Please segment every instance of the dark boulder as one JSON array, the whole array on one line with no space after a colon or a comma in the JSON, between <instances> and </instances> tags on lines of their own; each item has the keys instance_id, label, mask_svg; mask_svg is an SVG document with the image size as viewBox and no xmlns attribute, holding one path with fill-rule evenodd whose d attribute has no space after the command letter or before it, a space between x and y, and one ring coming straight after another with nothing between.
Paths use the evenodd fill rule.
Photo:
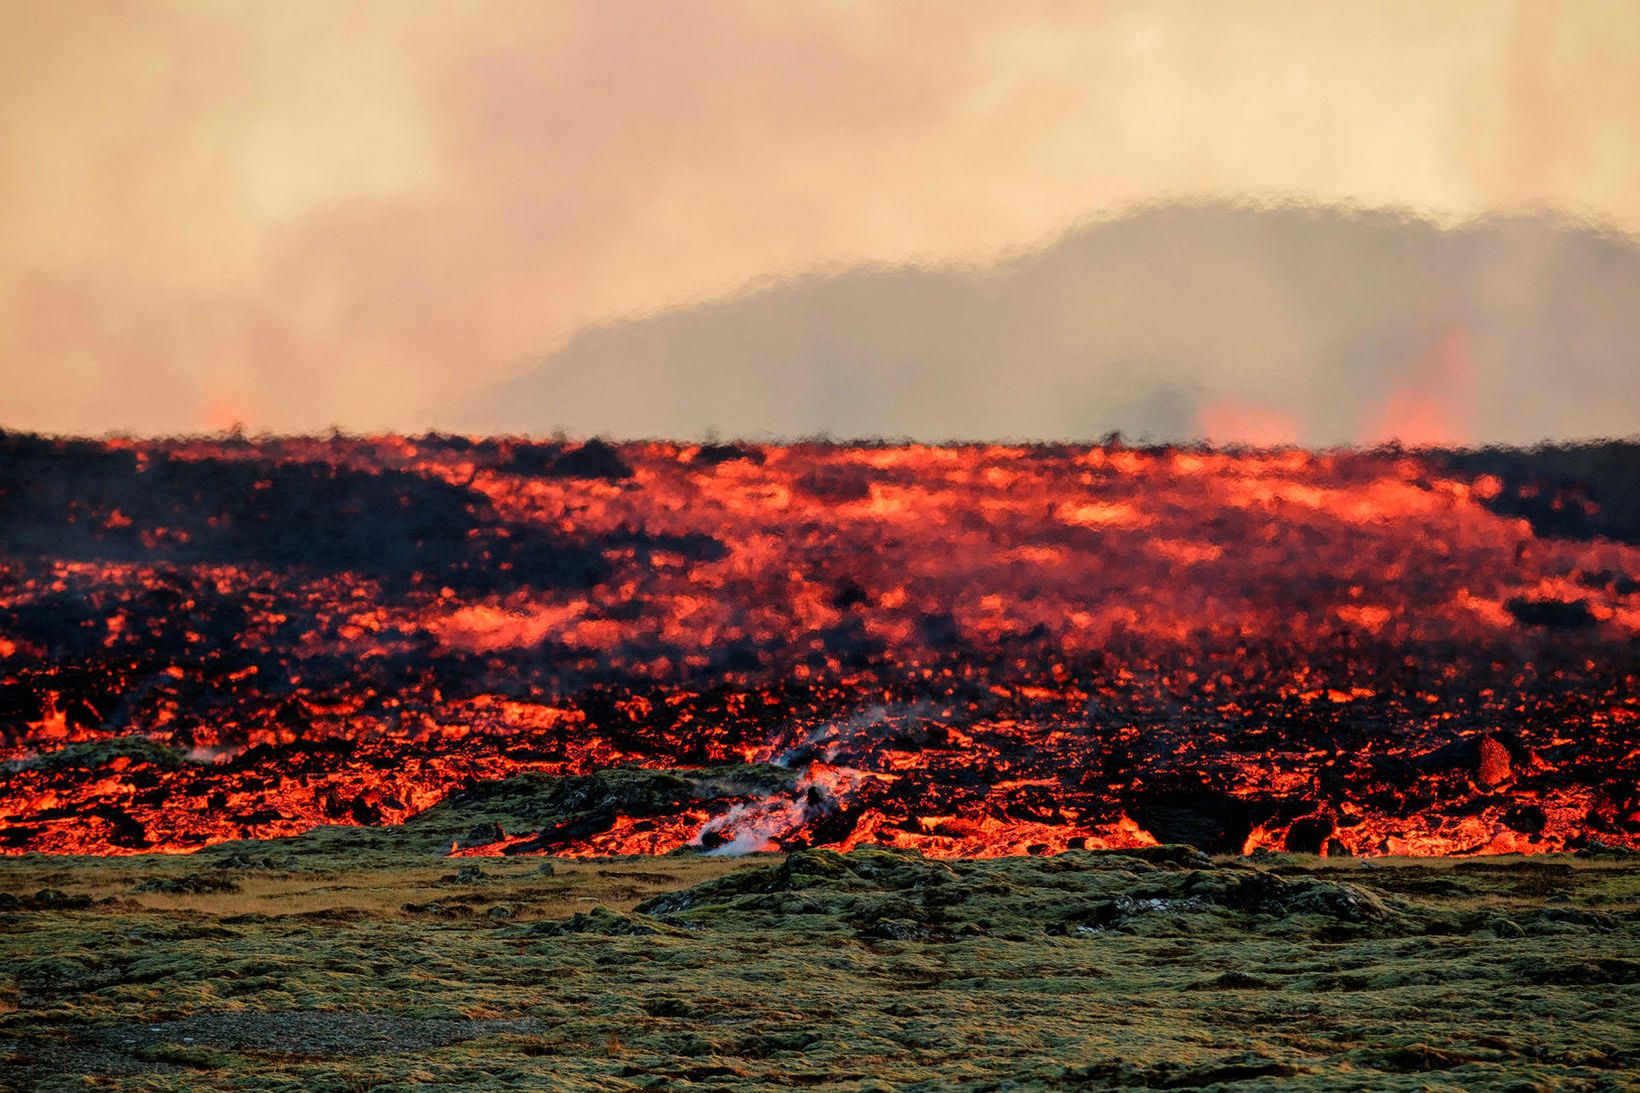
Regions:
<instances>
[{"instance_id":1,"label":"dark boulder","mask_svg":"<svg viewBox=\"0 0 1640 1093\"><path fill-rule=\"evenodd\" d=\"M1561 601L1552 599L1513 598L1505 602L1505 607L1521 625L1554 630L1573 630L1594 627L1596 621L1586 600Z\"/></svg>"},{"instance_id":2,"label":"dark boulder","mask_svg":"<svg viewBox=\"0 0 1640 1093\"><path fill-rule=\"evenodd\" d=\"M1252 831L1253 821L1246 803L1235 797L1203 787L1179 787L1147 792L1142 791L1125 803L1129 815L1160 842L1188 844L1210 853L1240 853Z\"/></svg>"}]
</instances>

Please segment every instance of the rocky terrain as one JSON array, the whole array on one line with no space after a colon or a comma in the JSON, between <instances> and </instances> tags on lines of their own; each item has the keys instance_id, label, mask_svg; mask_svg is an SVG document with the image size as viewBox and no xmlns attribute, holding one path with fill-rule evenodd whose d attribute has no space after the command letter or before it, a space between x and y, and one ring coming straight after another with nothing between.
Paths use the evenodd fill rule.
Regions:
<instances>
[{"instance_id":1,"label":"rocky terrain","mask_svg":"<svg viewBox=\"0 0 1640 1093\"><path fill-rule=\"evenodd\" d=\"M1640 848L1640 444L1619 442L1522 450L1328 450L1042 445L576 443L445 436L64 439L0 432L0 854L180 852L340 824L392 828L455 794L524 774L575 780L620 766L666 772L758 766L757 777L671 783L675 791L581 809L567 828L524 815L482 840L491 853L661 854L688 847L767 851L887 845L950 859L1185 842L1215 853L1277 852L1400 856L1572 852L1594 842Z\"/></svg>"},{"instance_id":2,"label":"rocky terrain","mask_svg":"<svg viewBox=\"0 0 1640 1093\"><path fill-rule=\"evenodd\" d=\"M1481 451L1230 449L1096 445L580 444L439 436L75 441L0 433L0 1089L270 1090L1346 1088L1617 1089L1640 1087L1640 503L1634 443Z\"/></svg>"}]
</instances>

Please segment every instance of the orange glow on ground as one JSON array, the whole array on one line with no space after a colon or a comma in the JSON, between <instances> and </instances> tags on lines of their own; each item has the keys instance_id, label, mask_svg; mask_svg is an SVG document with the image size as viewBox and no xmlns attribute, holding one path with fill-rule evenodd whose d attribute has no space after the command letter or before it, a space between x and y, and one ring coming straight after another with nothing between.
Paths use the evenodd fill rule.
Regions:
<instances>
[{"instance_id":1,"label":"orange glow on ground","mask_svg":"<svg viewBox=\"0 0 1640 1093\"><path fill-rule=\"evenodd\" d=\"M1486 507L1504 485L1445 473L1422 457L1384 453L979 446L717 448L652 443L580 452L511 442L388 438L119 442L84 454L132 492L65 509L57 551L0 558L0 842L9 853L184 851L230 838L292 835L323 823L398 823L466 785L523 771L576 774L614 766L686 768L759 761L791 768L793 791L685 801L662 815L612 815L554 842L520 831L478 853L525 846L570 855L883 843L945 856L1018 853L1192 839L1227 848L1279 847L1361 855L1547 851L1599 840L1640 847L1640 693L1635 677L1640 547L1605 539L1539 539L1525 520ZM308 500L335 505L334 521L269 553L239 525L301 521ZM142 498L148 474L202 491L163 513ZM1519 602L1547 602L1576 625L1539 625ZM391 518L407 538L349 544ZM218 498L206 472L237 484Z\"/></svg>"}]
</instances>

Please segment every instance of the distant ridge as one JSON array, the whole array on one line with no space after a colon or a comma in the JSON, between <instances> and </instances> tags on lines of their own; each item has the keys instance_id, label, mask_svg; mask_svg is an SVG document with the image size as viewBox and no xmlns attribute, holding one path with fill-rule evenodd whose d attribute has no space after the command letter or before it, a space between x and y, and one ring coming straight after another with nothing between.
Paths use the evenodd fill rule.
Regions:
<instances>
[{"instance_id":1,"label":"distant ridge","mask_svg":"<svg viewBox=\"0 0 1640 1093\"><path fill-rule=\"evenodd\" d=\"M1149 440L1248 439L1324 444L1381 440L1516 444L1640 433L1640 248L1632 239L1550 214L1505 216L1448 228L1403 212L1292 205L1266 207L1208 203L1156 206L1081 228L1039 250L982 267L866 268L757 286L741 295L589 330L531 370L474 398L454 423L475 430L654 436L901 436L925 440L980 438L1083 439L1114 430Z\"/></svg>"}]
</instances>

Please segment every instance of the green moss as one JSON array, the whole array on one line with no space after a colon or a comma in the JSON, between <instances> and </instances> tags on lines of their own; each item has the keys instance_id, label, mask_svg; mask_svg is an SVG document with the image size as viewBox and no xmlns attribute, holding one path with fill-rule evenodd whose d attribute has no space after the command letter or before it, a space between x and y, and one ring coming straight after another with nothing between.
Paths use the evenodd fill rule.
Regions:
<instances>
[{"instance_id":1,"label":"green moss","mask_svg":"<svg viewBox=\"0 0 1640 1093\"><path fill-rule=\"evenodd\" d=\"M98 769L121 757L167 769L174 769L187 765L188 759L184 753L163 743L141 735L127 735L90 741L75 742L26 760L15 761L5 765L14 769L34 767L52 769L75 767L89 769Z\"/></svg>"},{"instance_id":2,"label":"green moss","mask_svg":"<svg viewBox=\"0 0 1640 1093\"><path fill-rule=\"evenodd\" d=\"M86 904L15 902L0 936L0 1087L76 1088L87 1073L104 1089L785 1089L809 1084L838 1090L1151 1087L1496 1088L1520 1081L1550 1087L1609 1087L1640 1066L1640 903L1632 860L1377 864L1292 857L1208 860L1188 848L947 863L880 848L749 859L724 874L722 860L676 858L570 865L545 878L528 862L485 862L486 884L439 885L447 866L430 856L385 863L377 836L353 829L365 849L349 859L344 832L327 833L329 864L269 870L261 856L307 853L272 844L239 867L159 860L17 859L0 864L0 887L23 897L50 885ZM182 878L219 868L236 875L245 891L119 896L147 877ZM334 904L340 892L377 900L380 911L308 910L307 897ZM262 884L275 884L292 906L243 910ZM449 903L448 915L401 911L435 898ZM665 892L666 876L703 878Z\"/></svg>"}]
</instances>

